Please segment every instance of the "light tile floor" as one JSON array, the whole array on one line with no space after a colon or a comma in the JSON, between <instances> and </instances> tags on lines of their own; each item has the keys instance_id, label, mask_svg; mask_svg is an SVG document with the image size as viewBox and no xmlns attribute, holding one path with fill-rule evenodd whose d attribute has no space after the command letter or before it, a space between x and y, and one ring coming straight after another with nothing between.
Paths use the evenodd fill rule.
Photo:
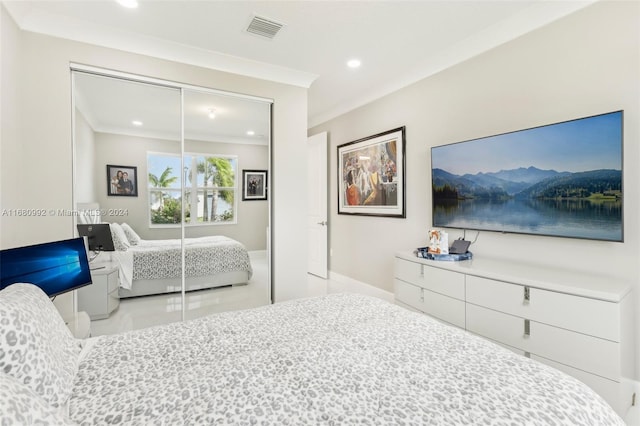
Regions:
<instances>
[{"instance_id":1,"label":"light tile floor","mask_svg":"<svg viewBox=\"0 0 640 426\"><path fill-rule=\"evenodd\" d=\"M191 319L214 313L258 307L269 303L268 272L265 252L250 252L253 271L253 276L247 285L241 285L196 291L187 293L183 312L180 293L164 295L149 296L125 299L121 299L119 308L111 314L110 318L91 321L91 336L97 336L107 334L111 334L179 321L183 318ZM330 292L343 291L345 285L309 275L307 296L315 296L324 295Z\"/></svg>"},{"instance_id":2,"label":"light tile floor","mask_svg":"<svg viewBox=\"0 0 640 426\"><path fill-rule=\"evenodd\" d=\"M185 306L183 311L180 293L121 299L118 309L112 313L109 318L91 321L91 336L97 336L144 328L179 321L183 319L193 319L205 315L219 312L251 308L264 305L269 303L268 272L265 252L250 252L253 271L253 276L247 285L242 285L188 292L185 298Z\"/></svg>"}]
</instances>

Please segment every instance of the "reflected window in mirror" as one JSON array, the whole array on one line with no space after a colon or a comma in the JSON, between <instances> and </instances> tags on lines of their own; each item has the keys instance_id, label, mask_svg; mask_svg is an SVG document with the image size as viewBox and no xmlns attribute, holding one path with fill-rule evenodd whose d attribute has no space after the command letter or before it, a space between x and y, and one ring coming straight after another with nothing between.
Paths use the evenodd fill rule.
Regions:
<instances>
[{"instance_id":1,"label":"reflected window in mirror","mask_svg":"<svg viewBox=\"0 0 640 426\"><path fill-rule=\"evenodd\" d=\"M185 225L230 224L237 224L236 216L238 195L237 165L238 161L237 156L223 155L185 153L183 166L179 156L157 153L148 153L150 226L179 224L182 219L180 177L185 183L185 221Z\"/></svg>"}]
</instances>

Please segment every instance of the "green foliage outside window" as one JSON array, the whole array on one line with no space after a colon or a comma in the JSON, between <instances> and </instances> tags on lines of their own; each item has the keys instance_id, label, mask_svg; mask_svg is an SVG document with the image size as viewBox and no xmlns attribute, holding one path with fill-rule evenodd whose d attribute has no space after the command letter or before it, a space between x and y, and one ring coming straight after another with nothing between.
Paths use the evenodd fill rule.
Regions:
<instances>
[{"instance_id":1,"label":"green foliage outside window","mask_svg":"<svg viewBox=\"0 0 640 426\"><path fill-rule=\"evenodd\" d=\"M233 157L218 157L197 155L185 157L184 177L186 182L185 189L185 223L217 223L232 222L236 219L234 209L236 190L236 164L237 160ZM179 224L181 220L181 199L180 192L174 184L179 181L179 177L173 175L173 168L168 165L160 175L149 173L149 195L151 224ZM150 154L149 159L153 158L154 154ZM164 157L175 158L165 155L159 155ZM191 212L195 215L192 219Z\"/></svg>"}]
</instances>

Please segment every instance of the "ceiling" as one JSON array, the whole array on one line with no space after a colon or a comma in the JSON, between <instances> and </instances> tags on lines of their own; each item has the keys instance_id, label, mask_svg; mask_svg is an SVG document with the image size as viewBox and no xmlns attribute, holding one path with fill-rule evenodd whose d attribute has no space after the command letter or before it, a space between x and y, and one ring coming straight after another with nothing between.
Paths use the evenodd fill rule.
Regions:
<instances>
[{"instance_id":1,"label":"ceiling","mask_svg":"<svg viewBox=\"0 0 640 426\"><path fill-rule=\"evenodd\" d=\"M184 117L184 139L215 142L265 145L269 144L270 130L270 102L189 88L185 89L183 100L179 89L152 84L102 76L80 71L74 74L73 86L75 105L95 132L129 135L180 142L182 134L182 110ZM213 110L214 116L209 116Z\"/></svg>"},{"instance_id":2,"label":"ceiling","mask_svg":"<svg viewBox=\"0 0 640 426\"><path fill-rule=\"evenodd\" d=\"M141 1L137 9L127 9L110 0L76 1L2 1L21 29L191 64L309 88L308 101L309 127L319 124L440 71L585 7L594 0L507 0L337 1ZM255 14L285 24L272 40L249 33L245 30ZM362 67L350 70L345 63L353 58L361 59Z\"/></svg>"}]
</instances>

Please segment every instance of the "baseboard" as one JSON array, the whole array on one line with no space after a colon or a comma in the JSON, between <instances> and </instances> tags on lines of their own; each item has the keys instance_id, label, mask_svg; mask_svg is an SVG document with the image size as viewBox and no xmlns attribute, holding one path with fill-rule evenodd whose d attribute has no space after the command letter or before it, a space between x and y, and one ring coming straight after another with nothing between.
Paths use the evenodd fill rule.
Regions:
<instances>
[{"instance_id":1,"label":"baseboard","mask_svg":"<svg viewBox=\"0 0 640 426\"><path fill-rule=\"evenodd\" d=\"M368 295L382 299L392 303L394 302L394 295L393 293L343 275L329 270L329 278L330 282L328 284L329 288L326 290L330 293L339 292L348 292Z\"/></svg>"}]
</instances>

